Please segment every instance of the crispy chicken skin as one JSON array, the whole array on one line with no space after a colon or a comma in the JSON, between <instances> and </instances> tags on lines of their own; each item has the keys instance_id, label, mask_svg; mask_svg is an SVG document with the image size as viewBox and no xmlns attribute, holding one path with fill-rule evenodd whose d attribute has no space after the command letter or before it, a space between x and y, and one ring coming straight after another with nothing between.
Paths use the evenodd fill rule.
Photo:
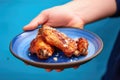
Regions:
<instances>
[{"instance_id":1,"label":"crispy chicken skin","mask_svg":"<svg viewBox=\"0 0 120 80\"><path fill-rule=\"evenodd\" d=\"M53 46L57 47L58 48L63 51L66 56L71 57L76 49L77 49L77 45L76 41L70 38L64 34L53 28L48 26L43 26L41 31L41 35L45 38L46 42Z\"/></svg>"},{"instance_id":2,"label":"crispy chicken skin","mask_svg":"<svg viewBox=\"0 0 120 80\"><path fill-rule=\"evenodd\" d=\"M30 48L29 49L32 54L36 54L39 59L46 59L53 55L54 51L54 49L55 47L63 51L64 53L67 57L71 57L72 55L76 56L80 56L81 55L86 56L88 53L88 44L89 46L87 39L83 38L79 38L78 40L74 40L69 37L63 33L57 30L56 29L49 26L44 25L44 26L41 27L43 28L40 28L37 35L35 39L33 39L30 45Z\"/></svg>"},{"instance_id":3,"label":"crispy chicken skin","mask_svg":"<svg viewBox=\"0 0 120 80\"><path fill-rule=\"evenodd\" d=\"M35 39L33 39L30 45L30 48L29 49L32 54L36 54L39 59L46 59L51 56L52 56L53 52L54 52L54 48L50 45L46 43L40 34L38 32L38 34Z\"/></svg>"},{"instance_id":4,"label":"crispy chicken skin","mask_svg":"<svg viewBox=\"0 0 120 80\"><path fill-rule=\"evenodd\" d=\"M81 55L86 56L88 53L88 44L89 46L87 39L83 38L79 38L77 42L77 47L78 47L76 51L74 53L75 56L77 56Z\"/></svg>"}]
</instances>

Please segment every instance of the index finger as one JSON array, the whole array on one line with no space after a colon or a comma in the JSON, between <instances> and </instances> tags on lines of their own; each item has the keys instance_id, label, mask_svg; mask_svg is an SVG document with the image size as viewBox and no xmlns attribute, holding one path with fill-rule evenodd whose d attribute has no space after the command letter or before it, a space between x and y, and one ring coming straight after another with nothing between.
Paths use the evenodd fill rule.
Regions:
<instances>
[{"instance_id":1,"label":"index finger","mask_svg":"<svg viewBox=\"0 0 120 80\"><path fill-rule=\"evenodd\" d=\"M23 30L25 31L30 30L32 30L36 28L40 25L46 22L47 21L47 17L46 14L40 13L37 17L33 19L30 23L25 26L24 26Z\"/></svg>"}]
</instances>

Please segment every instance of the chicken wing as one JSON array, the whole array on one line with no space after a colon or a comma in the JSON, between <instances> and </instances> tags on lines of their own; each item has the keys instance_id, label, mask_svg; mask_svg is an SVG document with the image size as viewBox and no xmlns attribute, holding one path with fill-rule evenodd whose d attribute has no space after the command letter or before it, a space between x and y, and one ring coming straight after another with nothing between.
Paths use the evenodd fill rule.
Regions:
<instances>
[{"instance_id":1,"label":"chicken wing","mask_svg":"<svg viewBox=\"0 0 120 80\"><path fill-rule=\"evenodd\" d=\"M78 47L76 51L74 53L75 56L77 56L81 55L86 56L88 53L88 44L89 46L87 39L83 38L79 38L77 42L77 47Z\"/></svg>"},{"instance_id":2,"label":"chicken wing","mask_svg":"<svg viewBox=\"0 0 120 80\"><path fill-rule=\"evenodd\" d=\"M30 48L29 49L32 54L36 54L39 59L46 59L51 56L52 56L53 52L54 52L54 48L50 45L44 41L44 40L40 34L40 32L38 32L38 34L35 39L33 39L30 45Z\"/></svg>"},{"instance_id":3,"label":"chicken wing","mask_svg":"<svg viewBox=\"0 0 120 80\"><path fill-rule=\"evenodd\" d=\"M43 27L39 29L38 33L35 39L33 39L30 45L30 48L29 49L32 54L36 54L38 57L38 58L42 59L46 59L51 56L53 55L54 51L54 47L56 47L64 52L64 53L67 57L71 57L73 55L77 56L84 55L84 56L88 54L88 44L89 46L87 39L83 38L79 38L77 41L72 39L63 33L57 30L56 29L49 26L45 26L45 24Z\"/></svg>"},{"instance_id":4,"label":"chicken wing","mask_svg":"<svg viewBox=\"0 0 120 80\"><path fill-rule=\"evenodd\" d=\"M58 48L63 51L66 56L71 57L76 49L77 49L77 44L75 40L74 42L74 40L70 38L66 35L64 33L60 32L57 30L51 27L47 26L43 26L41 32L41 34L45 39L47 43Z\"/></svg>"}]
</instances>

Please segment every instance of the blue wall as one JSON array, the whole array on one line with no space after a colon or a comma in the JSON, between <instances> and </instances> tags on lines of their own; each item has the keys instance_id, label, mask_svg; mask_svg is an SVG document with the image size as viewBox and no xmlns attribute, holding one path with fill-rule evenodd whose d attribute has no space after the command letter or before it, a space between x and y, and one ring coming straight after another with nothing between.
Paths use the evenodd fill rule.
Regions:
<instances>
[{"instance_id":1,"label":"blue wall","mask_svg":"<svg viewBox=\"0 0 120 80\"><path fill-rule=\"evenodd\" d=\"M69 1L71 0L68 0L25 0L0 0L0 80L43 80L100 80L106 69L107 62L114 43L119 29L120 29L120 18L106 18L93 23L89 24L85 26L85 29L89 30L95 33L101 37L103 41L104 45L104 46L103 50L100 55L95 58L91 61L85 64L80 66L79 68L75 70L71 68L70 69L66 69L63 71L59 73L55 71L50 72L50 73L45 71L44 69L34 67L25 65L24 63L16 58L10 53L9 48L9 44L12 39L17 35L23 31L22 29L24 25L25 25L28 23L43 10L54 6L63 4Z\"/></svg>"}]
</instances>

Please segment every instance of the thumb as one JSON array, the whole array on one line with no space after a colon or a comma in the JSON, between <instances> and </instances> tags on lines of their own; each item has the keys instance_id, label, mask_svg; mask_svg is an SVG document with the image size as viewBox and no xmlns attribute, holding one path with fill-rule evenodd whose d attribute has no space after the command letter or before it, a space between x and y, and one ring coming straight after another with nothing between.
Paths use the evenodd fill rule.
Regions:
<instances>
[{"instance_id":1,"label":"thumb","mask_svg":"<svg viewBox=\"0 0 120 80\"><path fill-rule=\"evenodd\" d=\"M69 26L76 28L83 29L84 27L84 21L83 20L78 18L73 18L75 19L72 19L68 25Z\"/></svg>"},{"instance_id":2,"label":"thumb","mask_svg":"<svg viewBox=\"0 0 120 80\"><path fill-rule=\"evenodd\" d=\"M25 25L23 29L24 31L31 30L32 30L36 28L40 25L46 22L48 17L47 16L46 14L42 13L40 14L35 18L28 24L26 26Z\"/></svg>"}]
</instances>

